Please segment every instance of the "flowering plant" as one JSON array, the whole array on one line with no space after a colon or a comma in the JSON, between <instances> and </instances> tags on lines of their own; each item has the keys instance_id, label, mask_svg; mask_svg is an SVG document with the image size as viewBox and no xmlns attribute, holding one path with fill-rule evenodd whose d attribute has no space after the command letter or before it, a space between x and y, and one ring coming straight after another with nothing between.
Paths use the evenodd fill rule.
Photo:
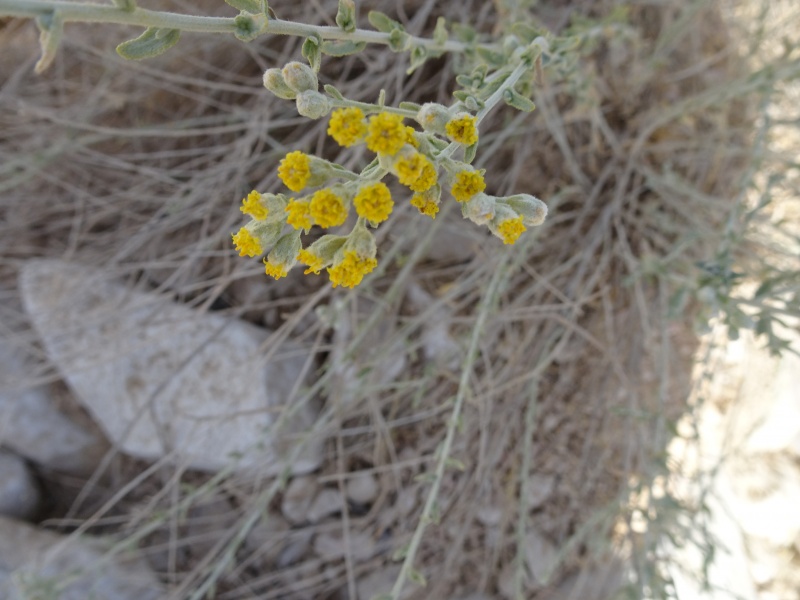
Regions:
<instances>
[{"instance_id":1,"label":"flowering plant","mask_svg":"<svg viewBox=\"0 0 800 600\"><path fill-rule=\"evenodd\" d=\"M480 121L501 101L527 112L535 108L528 97L535 73L541 74L542 55L550 50L547 38L533 27L521 26L498 42L480 42L475 31L464 25L451 24L454 41L445 19L438 20L432 39L411 36L400 23L379 12L371 11L367 17L374 30L358 29L355 0L339 0L335 27L314 26L271 18L266 0L225 0L240 13L232 18L196 16L138 8L134 0L114 0L113 5L47 0L0 0L0 14L36 18L43 53L35 68L42 73L54 59L66 22L81 21L142 25L147 29L138 37L117 46L118 54L129 59L144 59L159 55L178 43L182 31L231 33L246 43L266 33L306 36L302 51L307 64L294 61L281 68L269 68L263 75L264 86L280 98L294 100L299 114L312 119L329 118L328 134L344 148L364 144L376 157L358 173L298 150L286 154L278 168L278 175L291 194L252 190L242 202L241 211L251 220L231 236L240 256L264 257L266 274L279 279L300 262L310 274L326 269L333 286L354 287L377 266L377 247L371 231L390 217L396 202L384 180L390 174L409 190L408 201L423 215L435 219L443 197L450 196L461 205L463 217L486 227L506 244L513 244L527 228L543 223L548 209L539 199L525 193L501 198L486 193L485 172L471 166L478 147ZM369 43L385 44L394 52L410 52L410 73L430 58L452 51L465 56L466 71L458 76L453 105L401 102L395 107L386 105L384 92L373 104L347 99L331 84L319 89L318 76L322 55L342 56L359 52ZM329 229L345 225L352 210L358 217L347 235L327 234L305 247L301 236L315 227Z\"/></svg>"}]
</instances>

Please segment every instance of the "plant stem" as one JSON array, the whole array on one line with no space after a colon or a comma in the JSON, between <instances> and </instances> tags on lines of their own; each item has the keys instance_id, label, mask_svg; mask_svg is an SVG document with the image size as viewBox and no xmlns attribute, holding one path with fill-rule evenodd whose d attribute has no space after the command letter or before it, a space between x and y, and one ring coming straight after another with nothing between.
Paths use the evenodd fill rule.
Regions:
<instances>
[{"instance_id":1,"label":"plant stem","mask_svg":"<svg viewBox=\"0 0 800 600\"><path fill-rule=\"evenodd\" d=\"M495 303L500 288L506 274L506 266L504 258L497 267L483 297L480 311L476 320L467 353L465 357L454 405L447 427L445 438L442 444L435 471L434 479L417 526L411 540L400 572L390 593L393 600L399 599L405 582L413 568L414 559L419 548L425 528L431 520L453 443L461 418L461 413L468 390L473 367L478 355L478 344L483 334L486 323Z\"/></svg>"},{"instance_id":2,"label":"plant stem","mask_svg":"<svg viewBox=\"0 0 800 600\"><path fill-rule=\"evenodd\" d=\"M0 16L31 18L46 17L57 11L63 22L95 22L175 29L182 31L233 34L236 29L233 17L220 17L200 16L137 8L132 11L126 11L113 5L93 4L82 2L47 0L0 0ZM360 29L348 33L338 27L310 25L277 19L269 19L263 33L276 35L317 36L324 40L346 40L386 45L390 45L390 34ZM420 46L432 51L463 52L469 47L465 43L448 40L441 44L432 39L410 36L412 46Z\"/></svg>"}]
</instances>

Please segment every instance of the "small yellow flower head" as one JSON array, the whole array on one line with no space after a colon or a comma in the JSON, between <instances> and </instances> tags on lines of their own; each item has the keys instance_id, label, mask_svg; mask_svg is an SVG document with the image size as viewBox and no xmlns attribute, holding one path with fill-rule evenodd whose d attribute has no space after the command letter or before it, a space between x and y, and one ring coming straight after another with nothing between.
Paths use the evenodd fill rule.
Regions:
<instances>
[{"instance_id":1,"label":"small yellow flower head","mask_svg":"<svg viewBox=\"0 0 800 600\"><path fill-rule=\"evenodd\" d=\"M518 217L501 221L496 228L498 237L502 238L504 244L514 244L523 232L526 231L522 216L518 216Z\"/></svg>"},{"instance_id":2,"label":"small yellow flower head","mask_svg":"<svg viewBox=\"0 0 800 600\"><path fill-rule=\"evenodd\" d=\"M310 160L309 156L300 151L294 151L287 154L283 160L281 160L278 170L278 174L282 182L291 190L296 192L302 190L307 184L311 174Z\"/></svg>"},{"instance_id":3,"label":"small yellow flower head","mask_svg":"<svg viewBox=\"0 0 800 600\"><path fill-rule=\"evenodd\" d=\"M425 192L435 185L438 181L437 171L433 163L428 158L423 155L424 161L423 167L419 176L416 180L409 185L411 190L417 192Z\"/></svg>"},{"instance_id":4,"label":"small yellow flower head","mask_svg":"<svg viewBox=\"0 0 800 600\"><path fill-rule=\"evenodd\" d=\"M284 277L288 274L288 270L285 264L274 264L270 262L266 259L264 259L265 273L270 276L277 280Z\"/></svg>"},{"instance_id":5,"label":"small yellow flower head","mask_svg":"<svg viewBox=\"0 0 800 600\"><path fill-rule=\"evenodd\" d=\"M310 201L309 207L310 215L316 224L324 228L342 225L345 221L348 213L344 200L329 189L323 189L314 193Z\"/></svg>"},{"instance_id":6,"label":"small yellow flower head","mask_svg":"<svg viewBox=\"0 0 800 600\"><path fill-rule=\"evenodd\" d=\"M419 148L419 143L416 137L416 132L413 127L409 126L405 126L406 138L406 143L417 149Z\"/></svg>"},{"instance_id":7,"label":"small yellow flower head","mask_svg":"<svg viewBox=\"0 0 800 600\"><path fill-rule=\"evenodd\" d=\"M315 254L309 249L301 249L297 256L297 260L308 267L304 272L304 274L309 274L311 273L318 274L324 266L324 262L323 258Z\"/></svg>"},{"instance_id":8,"label":"small yellow flower head","mask_svg":"<svg viewBox=\"0 0 800 600\"><path fill-rule=\"evenodd\" d=\"M324 268L330 265L334 262L334 257L348 239L347 236L332 235L328 234L323 236L310 245L308 248L300 250L297 256L297 260L308 267L304 274L314 273L317 274Z\"/></svg>"},{"instance_id":9,"label":"small yellow flower head","mask_svg":"<svg viewBox=\"0 0 800 600\"><path fill-rule=\"evenodd\" d=\"M342 254L340 260L327 269L332 284L334 288L340 285L344 287L352 288L361 283L364 276L372 271L377 265L377 260L372 257L360 257L355 250L345 250Z\"/></svg>"},{"instance_id":10,"label":"small yellow flower head","mask_svg":"<svg viewBox=\"0 0 800 600\"><path fill-rule=\"evenodd\" d=\"M369 118L368 132L366 138L366 143L369 150L378 154L394 155L404 146L407 140L408 134L403 124L403 116L387 113L380 113Z\"/></svg>"},{"instance_id":11,"label":"small yellow flower head","mask_svg":"<svg viewBox=\"0 0 800 600\"><path fill-rule=\"evenodd\" d=\"M451 188L451 192L454 198L459 202L463 202L469 200L472 196L483 191L486 187L484 179L481 173L477 171L469 170L464 169L456 174L454 183Z\"/></svg>"},{"instance_id":12,"label":"small yellow flower head","mask_svg":"<svg viewBox=\"0 0 800 600\"><path fill-rule=\"evenodd\" d=\"M458 143L468 146L478 142L477 118L467 113L459 113L446 124L446 132L448 137L452 140Z\"/></svg>"},{"instance_id":13,"label":"small yellow flower head","mask_svg":"<svg viewBox=\"0 0 800 600\"><path fill-rule=\"evenodd\" d=\"M388 187L382 182L378 182L360 188L353 200L354 205L358 215L375 224L385 221L391 213L393 208L393 201Z\"/></svg>"},{"instance_id":14,"label":"small yellow flower head","mask_svg":"<svg viewBox=\"0 0 800 600\"><path fill-rule=\"evenodd\" d=\"M285 210L288 214L286 222L297 230L302 229L309 230L313 224L310 208L310 201L301 199L297 200L292 199L287 205Z\"/></svg>"},{"instance_id":15,"label":"small yellow flower head","mask_svg":"<svg viewBox=\"0 0 800 600\"><path fill-rule=\"evenodd\" d=\"M237 233L232 235L233 242L234 242L236 249L242 257L246 256L253 257L257 256L263 253L263 249L259 241L246 227L242 227Z\"/></svg>"},{"instance_id":16,"label":"small yellow flower head","mask_svg":"<svg viewBox=\"0 0 800 600\"><path fill-rule=\"evenodd\" d=\"M427 160L425 156L417 152L412 153L401 157L394 163L394 170L400 183L404 185L409 186L415 182L420 176Z\"/></svg>"},{"instance_id":17,"label":"small yellow flower head","mask_svg":"<svg viewBox=\"0 0 800 600\"><path fill-rule=\"evenodd\" d=\"M364 113L358 108L344 108L335 110L331 116L327 133L340 145L344 147L349 147L354 145L363 140L367 132L367 125L364 117Z\"/></svg>"},{"instance_id":18,"label":"small yellow flower head","mask_svg":"<svg viewBox=\"0 0 800 600\"><path fill-rule=\"evenodd\" d=\"M264 205L262 201L262 195L253 189L243 201L240 210L241 212L252 217L255 221L262 221L266 219L269 213L268 209Z\"/></svg>"},{"instance_id":19,"label":"small yellow flower head","mask_svg":"<svg viewBox=\"0 0 800 600\"><path fill-rule=\"evenodd\" d=\"M415 194L410 201L411 205L418 209L421 214L428 216L434 219L439 210L439 205L426 194Z\"/></svg>"}]
</instances>

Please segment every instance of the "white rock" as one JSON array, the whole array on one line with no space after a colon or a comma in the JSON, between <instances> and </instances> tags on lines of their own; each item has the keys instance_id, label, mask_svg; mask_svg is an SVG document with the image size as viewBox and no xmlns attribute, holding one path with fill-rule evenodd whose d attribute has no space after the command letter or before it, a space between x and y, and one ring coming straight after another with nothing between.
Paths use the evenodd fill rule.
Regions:
<instances>
[{"instance_id":1,"label":"white rock","mask_svg":"<svg viewBox=\"0 0 800 600\"><path fill-rule=\"evenodd\" d=\"M375 541L371 536L364 532L356 531L350 533L349 544L348 548L341 530L333 532L327 532L317 535L314 542L314 551L321 558L325 560L334 560L342 558L349 552L350 556L357 562L366 561L376 554L377 548Z\"/></svg>"},{"instance_id":2,"label":"white rock","mask_svg":"<svg viewBox=\"0 0 800 600\"><path fill-rule=\"evenodd\" d=\"M57 592L47 596L61 600L86 600L92 598L107 600L159 600L166 597L166 591L140 558L134 554L108 556L111 544L96 538L73 539L6 518L0 518L0 599L19 600L42 597L34 593L36 583L43 587L49 583L57 586Z\"/></svg>"},{"instance_id":3,"label":"white rock","mask_svg":"<svg viewBox=\"0 0 800 600\"><path fill-rule=\"evenodd\" d=\"M524 494L529 509L532 510L540 506L545 502L552 492L555 486L555 478L551 475L532 474L529 478L526 485Z\"/></svg>"},{"instance_id":4,"label":"white rock","mask_svg":"<svg viewBox=\"0 0 800 600\"><path fill-rule=\"evenodd\" d=\"M59 410L43 386L30 387L26 382L30 378L29 369L22 357L21 350L12 346L7 340L0 339L0 419L0 444L29 459L51 469L77 475L88 475L92 473L107 449L106 442L71 420Z\"/></svg>"},{"instance_id":5,"label":"white rock","mask_svg":"<svg viewBox=\"0 0 800 600\"><path fill-rule=\"evenodd\" d=\"M344 507L341 494L338 489L330 488L323 488L315 498L308 511L307 517L309 522L313 523L317 523L328 516L341 512Z\"/></svg>"},{"instance_id":6,"label":"white rock","mask_svg":"<svg viewBox=\"0 0 800 600\"><path fill-rule=\"evenodd\" d=\"M39 489L23 460L13 454L0 450L0 515L24 519L32 516L37 510L40 499Z\"/></svg>"},{"instance_id":7,"label":"white rock","mask_svg":"<svg viewBox=\"0 0 800 600\"><path fill-rule=\"evenodd\" d=\"M253 556L247 560L255 560L259 568L266 571L270 569L278 558L286 540L286 535L290 528L289 523L279 514L271 512L249 532L245 542L245 547Z\"/></svg>"},{"instance_id":8,"label":"white rock","mask_svg":"<svg viewBox=\"0 0 800 600\"><path fill-rule=\"evenodd\" d=\"M394 584L401 568L399 565L394 565L373 571L358 580L357 585L358 600L371 600L377 596L388 593ZM407 583L400 594L400 599L410 598L414 592L414 588L419 588L412 583Z\"/></svg>"},{"instance_id":9,"label":"white rock","mask_svg":"<svg viewBox=\"0 0 800 600\"><path fill-rule=\"evenodd\" d=\"M553 574L556 564L558 551L554 545L537 531L529 530L524 538L526 563L529 571L535 582L541 585L546 585Z\"/></svg>"},{"instance_id":10,"label":"white rock","mask_svg":"<svg viewBox=\"0 0 800 600\"><path fill-rule=\"evenodd\" d=\"M154 461L166 456L189 467L211 471L230 466L249 472L276 474L284 468L284 461L278 455L275 437L265 430L272 424L276 407L286 401L300 374L305 357L297 353L287 358L276 356L264 365L261 347L269 332L242 322L177 305L158 295L133 291L124 285L110 281L106 272L57 260L28 261L20 272L20 284L24 305L44 343L49 356L58 367L82 404L89 410L113 442L130 455ZM312 470L320 461L319 446L291 465L296 472ZM299 420L307 423L312 416L306 411ZM282 346L279 351L299 349Z\"/></svg>"},{"instance_id":11,"label":"white rock","mask_svg":"<svg viewBox=\"0 0 800 600\"><path fill-rule=\"evenodd\" d=\"M453 369L457 368L461 360L461 347L450 334L449 328L452 321L452 312L441 304L432 310L429 318L425 319L426 325L421 332L423 347L426 359ZM408 298L418 311L423 312L428 311L436 303L436 299L422 288L418 283L412 281L407 288Z\"/></svg>"},{"instance_id":12,"label":"white rock","mask_svg":"<svg viewBox=\"0 0 800 600\"><path fill-rule=\"evenodd\" d=\"M307 521L310 507L316 496L318 488L318 485L313 477L296 477L291 480L284 493L281 505L281 510L283 514L289 522L296 525L301 524Z\"/></svg>"},{"instance_id":13,"label":"white rock","mask_svg":"<svg viewBox=\"0 0 800 600\"><path fill-rule=\"evenodd\" d=\"M377 496L379 491L379 486L375 477L369 473L356 473L346 482L346 491L347 497L355 503L364 504L369 504L373 502Z\"/></svg>"}]
</instances>

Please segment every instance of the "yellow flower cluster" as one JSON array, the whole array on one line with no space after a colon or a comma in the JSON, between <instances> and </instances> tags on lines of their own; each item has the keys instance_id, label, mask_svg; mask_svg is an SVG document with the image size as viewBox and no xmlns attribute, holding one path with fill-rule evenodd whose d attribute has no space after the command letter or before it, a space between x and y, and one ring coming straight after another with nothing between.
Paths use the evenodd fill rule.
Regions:
<instances>
[{"instance_id":1,"label":"yellow flower cluster","mask_svg":"<svg viewBox=\"0 0 800 600\"><path fill-rule=\"evenodd\" d=\"M331 116L327 133L340 145L344 147L350 147L362 141L367 133L367 126L363 111L358 108L346 108L334 111Z\"/></svg>"},{"instance_id":2,"label":"yellow flower cluster","mask_svg":"<svg viewBox=\"0 0 800 600\"><path fill-rule=\"evenodd\" d=\"M359 256L354 250L348 250L343 253L342 260L328 269L329 277L334 288L340 285L344 287L352 288L361 283L364 276L372 271L377 265L377 261L375 258Z\"/></svg>"},{"instance_id":3,"label":"yellow flower cluster","mask_svg":"<svg viewBox=\"0 0 800 600\"><path fill-rule=\"evenodd\" d=\"M462 113L448 122L445 127L446 133L449 138L457 143L469 146L478 142L477 118L467 113Z\"/></svg>"},{"instance_id":4,"label":"yellow flower cluster","mask_svg":"<svg viewBox=\"0 0 800 600\"><path fill-rule=\"evenodd\" d=\"M239 256L255 257L263 253L263 249L258 239L252 235L250 231L243 226L237 233L232 235L233 241L236 249L239 253Z\"/></svg>"},{"instance_id":5,"label":"yellow flower cluster","mask_svg":"<svg viewBox=\"0 0 800 600\"><path fill-rule=\"evenodd\" d=\"M451 192L454 198L459 202L463 202L468 200L477 194L484 191L486 187L484 179L481 173L473 170L461 170L456 175L451 188Z\"/></svg>"},{"instance_id":6,"label":"yellow flower cluster","mask_svg":"<svg viewBox=\"0 0 800 600\"><path fill-rule=\"evenodd\" d=\"M278 174L282 182L291 190L296 192L303 190L306 186L311 175L310 162L309 156L300 151L289 152L280 163L278 170Z\"/></svg>"},{"instance_id":7,"label":"yellow flower cluster","mask_svg":"<svg viewBox=\"0 0 800 600\"><path fill-rule=\"evenodd\" d=\"M262 221L266 219L269 211L262 203L262 197L260 193L254 190L243 200L240 209L241 212L252 217L255 221Z\"/></svg>"},{"instance_id":8,"label":"yellow flower cluster","mask_svg":"<svg viewBox=\"0 0 800 600\"><path fill-rule=\"evenodd\" d=\"M433 218L439 213L442 190L441 173L453 198L461 204L464 217L488 228L507 245L515 243L528 226L541 224L547 211L542 201L523 194L500 199L483 193L486 188L483 172L452 156L459 146L472 146L478 142L477 118L465 112L457 112L434 103L423 106L415 118L424 130L418 131L404 124L404 115L382 110L367 117L360 107L339 108L330 115L327 132L340 146L347 147L363 144L378 157L360 174L299 151L289 152L279 163L278 176L285 186L294 193L308 190L305 195L288 198L280 194L264 194L254 191L242 200L241 212L252 219L233 236L234 245L241 256L258 256L273 247L263 262L266 274L276 279L284 278L298 262L305 266L304 274L318 274L325 269L333 286L354 287L377 267L375 239L368 226L375 227L389 218L395 207L389 187L381 180L388 172L413 193L409 203L423 215ZM316 225L324 229L342 226L347 222L351 205L359 217L349 235L325 234L304 248L300 237Z\"/></svg>"}]
</instances>

